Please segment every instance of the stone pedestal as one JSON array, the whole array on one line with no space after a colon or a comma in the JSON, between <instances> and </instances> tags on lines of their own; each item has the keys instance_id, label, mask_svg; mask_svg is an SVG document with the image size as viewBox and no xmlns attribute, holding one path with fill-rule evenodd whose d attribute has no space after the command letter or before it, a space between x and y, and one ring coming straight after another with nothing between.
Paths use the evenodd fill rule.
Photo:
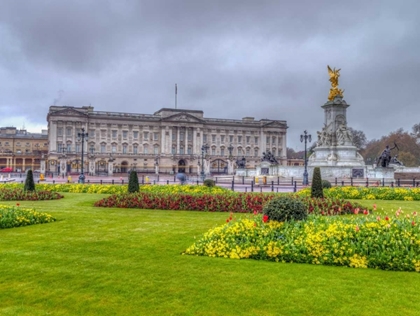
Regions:
<instances>
[{"instance_id":1,"label":"stone pedestal","mask_svg":"<svg viewBox=\"0 0 420 316\"><path fill-rule=\"evenodd\" d=\"M363 168L365 164L362 156L357 152L357 148L353 144L352 135L347 125L346 110L350 105L340 96L336 96L333 101L329 101L322 106L324 110L324 126L321 131L317 131L317 145L313 153L308 160L308 167L332 167L330 174L341 174L351 177L351 170L354 168ZM334 169L341 167L343 172Z\"/></svg>"}]
</instances>

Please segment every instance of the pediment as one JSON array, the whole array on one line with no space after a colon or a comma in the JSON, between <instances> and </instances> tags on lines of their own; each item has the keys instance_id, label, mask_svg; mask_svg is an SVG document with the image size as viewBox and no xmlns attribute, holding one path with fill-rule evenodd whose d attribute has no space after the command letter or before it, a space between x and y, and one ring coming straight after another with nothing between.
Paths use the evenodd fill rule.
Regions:
<instances>
[{"instance_id":1,"label":"pediment","mask_svg":"<svg viewBox=\"0 0 420 316\"><path fill-rule=\"evenodd\" d=\"M263 125L264 127L275 128L286 128L288 127L286 122L284 121L285 122L276 121L272 121L270 122L269 122Z\"/></svg>"},{"instance_id":2,"label":"pediment","mask_svg":"<svg viewBox=\"0 0 420 316\"><path fill-rule=\"evenodd\" d=\"M49 115L54 116L63 116L80 117L87 117L87 114L79 111L75 109L71 108L67 108L58 111L50 112Z\"/></svg>"},{"instance_id":3,"label":"pediment","mask_svg":"<svg viewBox=\"0 0 420 316\"><path fill-rule=\"evenodd\" d=\"M204 121L190 114L186 113L180 113L167 117L163 118L162 121L176 122L180 122L199 123L203 123Z\"/></svg>"}]
</instances>

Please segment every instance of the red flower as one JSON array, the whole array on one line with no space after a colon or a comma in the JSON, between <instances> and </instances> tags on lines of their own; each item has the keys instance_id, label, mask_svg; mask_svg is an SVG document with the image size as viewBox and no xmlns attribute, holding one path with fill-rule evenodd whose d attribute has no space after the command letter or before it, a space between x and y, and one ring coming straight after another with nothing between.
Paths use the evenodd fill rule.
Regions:
<instances>
[{"instance_id":1,"label":"red flower","mask_svg":"<svg viewBox=\"0 0 420 316\"><path fill-rule=\"evenodd\" d=\"M268 215L264 215L262 220L263 220L264 223L268 221L269 219Z\"/></svg>"},{"instance_id":2,"label":"red flower","mask_svg":"<svg viewBox=\"0 0 420 316\"><path fill-rule=\"evenodd\" d=\"M412 221L411 225L412 223L412 226L415 226L415 221Z\"/></svg>"},{"instance_id":3,"label":"red flower","mask_svg":"<svg viewBox=\"0 0 420 316\"><path fill-rule=\"evenodd\" d=\"M366 209L365 211L364 209L363 214L368 215L369 213Z\"/></svg>"},{"instance_id":4,"label":"red flower","mask_svg":"<svg viewBox=\"0 0 420 316\"><path fill-rule=\"evenodd\" d=\"M20 203L16 203L16 204L19 208L20 204Z\"/></svg>"},{"instance_id":5,"label":"red flower","mask_svg":"<svg viewBox=\"0 0 420 316\"><path fill-rule=\"evenodd\" d=\"M387 217L386 215L385 220L388 221L389 219L388 215Z\"/></svg>"}]
</instances>

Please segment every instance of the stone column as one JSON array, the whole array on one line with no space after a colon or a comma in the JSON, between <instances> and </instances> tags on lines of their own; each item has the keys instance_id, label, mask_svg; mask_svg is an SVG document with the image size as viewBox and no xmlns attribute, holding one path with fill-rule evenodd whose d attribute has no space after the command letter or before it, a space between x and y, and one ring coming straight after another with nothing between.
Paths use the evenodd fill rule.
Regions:
<instances>
[{"instance_id":1,"label":"stone column","mask_svg":"<svg viewBox=\"0 0 420 316\"><path fill-rule=\"evenodd\" d=\"M95 164L95 159L93 158L89 160L89 174L93 176L96 175Z\"/></svg>"},{"instance_id":2,"label":"stone column","mask_svg":"<svg viewBox=\"0 0 420 316\"><path fill-rule=\"evenodd\" d=\"M180 152L180 129L181 128L177 127L177 144L176 142L177 146L177 149L176 152L177 150L176 154L179 154Z\"/></svg>"},{"instance_id":3,"label":"stone column","mask_svg":"<svg viewBox=\"0 0 420 316\"><path fill-rule=\"evenodd\" d=\"M113 174L113 161L109 161L108 164L108 176L112 176Z\"/></svg>"},{"instance_id":4,"label":"stone column","mask_svg":"<svg viewBox=\"0 0 420 316\"><path fill-rule=\"evenodd\" d=\"M161 130L161 137L160 144L161 152L162 154L166 154L167 152L167 147L166 140L165 129L161 127L160 126Z\"/></svg>"},{"instance_id":5,"label":"stone column","mask_svg":"<svg viewBox=\"0 0 420 316\"><path fill-rule=\"evenodd\" d=\"M60 174L63 178L64 177L67 171L66 169L67 167L66 162L66 158L60 158L59 163L60 161Z\"/></svg>"},{"instance_id":6,"label":"stone column","mask_svg":"<svg viewBox=\"0 0 420 316\"><path fill-rule=\"evenodd\" d=\"M234 164L233 159L229 159L228 162L228 174L234 174Z\"/></svg>"},{"instance_id":7,"label":"stone column","mask_svg":"<svg viewBox=\"0 0 420 316\"><path fill-rule=\"evenodd\" d=\"M45 176L46 170L46 163L44 158L42 158L40 162L40 170L41 174L44 174ZM24 170L25 169L21 170L24 171Z\"/></svg>"}]
</instances>

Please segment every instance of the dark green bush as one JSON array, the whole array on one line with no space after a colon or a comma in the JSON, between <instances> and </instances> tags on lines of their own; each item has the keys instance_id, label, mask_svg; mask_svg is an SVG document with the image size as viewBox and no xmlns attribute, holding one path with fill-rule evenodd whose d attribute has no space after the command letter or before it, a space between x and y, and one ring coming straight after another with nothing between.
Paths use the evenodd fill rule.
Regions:
<instances>
[{"instance_id":1,"label":"dark green bush","mask_svg":"<svg viewBox=\"0 0 420 316\"><path fill-rule=\"evenodd\" d=\"M314 198L324 198L323 191L322 181L320 169L319 167L315 167L313 171L312 185L311 190L311 197Z\"/></svg>"},{"instance_id":2,"label":"dark green bush","mask_svg":"<svg viewBox=\"0 0 420 316\"><path fill-rule=\"evenodd\" d=\"M214 187L215 185L215 181L211 179L205 179L203 183L204 186L210 187Z\"/></svg>"},{"instance_id":3,"label":"dark green bush","mask_svg":"<svg viewBox=\"0 0 420 316\"><path fill-rule=\"evenodd\" d=\"M278 221L282 222L292 220L305 220L308 214L307 210L307 206L299 197L288 195L283 195L274 198L263 207L263 213L268 216L268 220Z\"/></svg>"},{"instance_id":4,"label":"dark green bush","mask_svg":"<svg viewBox=\"0 0 420 316\"><path fill-rule=\"evenodd\" d=\"M322 186L323 188L327 188L328 189L332 187L331 183L327 180L322 180Z\"/></svg>"},{"instance_id":5,"label":"dark green bush","mask_svg":"<svg viewBox=\"0 0 420 316\"><path fill-rule=\"evenodd\" d=\"M130 172L128 188L128 192L131 193L139 192L139 184L137 172L133 170L133 171Z\"/></svg>"},{"instance_id":6,"label":"dark green bush","mask_svg":"<svg viewBox=\"0 0 420 316\"><path fill-rule=\"evenodd\" d=\"M31 169L27 171L27 173L26 178L24 186L24 191L30 191L28 192L35 191L35 185L33 175L33 173Z\"/></svg>"}]
</instances>

